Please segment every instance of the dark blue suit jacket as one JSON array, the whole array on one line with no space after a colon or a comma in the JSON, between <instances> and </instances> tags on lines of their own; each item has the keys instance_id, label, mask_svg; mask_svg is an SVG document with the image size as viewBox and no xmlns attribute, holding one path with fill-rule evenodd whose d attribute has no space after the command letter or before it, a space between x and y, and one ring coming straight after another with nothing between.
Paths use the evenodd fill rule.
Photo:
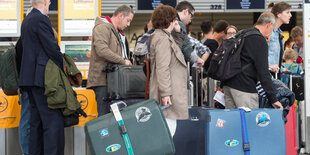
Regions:
<instances>
[{"instance_id":1,"label":"dark blue suit jacket","mask_svg":"<svg viewBox=\"0 0 310 155\"><path fill-rule=\"evenodd\" d=\"M45 15L42 14L39 10L34 8L24 19L21 28L21 38L23 47L23 51L19 81L19 86L23 87L26 86L33 86L44 87L44 77L45 67L49 59L56 63L63 70L63 63L62 54L55 38L54 35L49 18Z\"/></svg>"}]
</instances>

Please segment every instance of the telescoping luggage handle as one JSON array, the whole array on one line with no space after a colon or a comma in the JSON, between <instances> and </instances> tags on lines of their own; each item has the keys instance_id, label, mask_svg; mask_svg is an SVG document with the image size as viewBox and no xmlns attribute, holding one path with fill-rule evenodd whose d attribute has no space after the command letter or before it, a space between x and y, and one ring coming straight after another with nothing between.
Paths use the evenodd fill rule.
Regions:
<instances>
[{"instance_id":1,"label":"telescoping luggage handle","mask_svg":"<svg viewBox=\"0 0 310 155\"><path fill-rule=\"evenodd\" d=\"M245 154L246 155L250 155L250 144L248 140L247 128L245 116L245 112L247 112L251 111L251 109L243 107L242 107L238 110L240 110L241 122L242 130L243 146L243 150Z\"/></svg>"},{"instance_id":2,"label":"telescoping luggage handle","mask_svg":"<svg viewBox=\"0 0 310 155\"><path fill-rule=\"evenodd\" d=\"M123 120L120 112L119 105L123 104L125 108L126 106L127 108L127 104L125 102L121 101L114 103L110 105L112 111L116 120L118 123L120 131L122 135L123 139L125 143L128 154L129 155L134 155L134 153L129 137L127 133L127 130L125 124ZM162 110L167 108L171 105L169 104L166 105L161 107Z\"/></svg>"}]
</instances>

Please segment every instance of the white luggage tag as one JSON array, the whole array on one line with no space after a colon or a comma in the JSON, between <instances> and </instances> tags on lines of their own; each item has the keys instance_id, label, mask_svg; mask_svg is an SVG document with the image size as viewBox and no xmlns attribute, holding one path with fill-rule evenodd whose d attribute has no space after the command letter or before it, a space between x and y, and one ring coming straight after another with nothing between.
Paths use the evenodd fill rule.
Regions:
<instances>
[{"instance_id":1,"label":"white luggage tag","mask_svg":"<svg viewBox=\"0 0 310 155\"><path fill-rule=\"evenodd\" d=\"M238 109L242 109L246 112L251 112L251 109L247 107L241 107Z\"/></svg>"}]
</instances>

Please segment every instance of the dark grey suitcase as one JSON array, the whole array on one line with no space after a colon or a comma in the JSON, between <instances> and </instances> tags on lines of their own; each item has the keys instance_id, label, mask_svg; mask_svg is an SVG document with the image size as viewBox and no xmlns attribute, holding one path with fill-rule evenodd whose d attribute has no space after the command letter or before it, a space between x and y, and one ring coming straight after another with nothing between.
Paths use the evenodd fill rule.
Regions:
<instances>
[{"instance_id":1,"label":"dark grey suitcase","mask_svg":"<svg viewBox=\"0 0 310 155\"><path fill-rule=\"evenodd\" d=\"M141 98L144 98L145 92L146 81L146 77L143 71L143 66L137 66L117 65L113 65L113 66L107 69L106 68L107 76L107 82L108 98L113 100L116 99Z\"/></svg>"}]
</instances>

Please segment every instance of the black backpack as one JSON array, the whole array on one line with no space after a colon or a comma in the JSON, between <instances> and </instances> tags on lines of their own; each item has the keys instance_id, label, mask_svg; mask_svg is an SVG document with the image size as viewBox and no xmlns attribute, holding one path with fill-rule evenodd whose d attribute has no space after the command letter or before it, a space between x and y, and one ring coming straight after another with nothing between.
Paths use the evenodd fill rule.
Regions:
<instances>
[{"instance_id":1,"label":"black backpack","mask_svg":"<svg viewBox=\"0 0 310 155\"><path fill-rule=\"evenodd\" d=\"M296 100L301 101L305 100L304 99L304 79L303 77L301 78L293 78L292 81L293 82L292 87L292 91L294 92Z\"/></svg>"},{"instance_id":2,"label":"black backpack","mask_svg":"<svg viewBox=\"0 0 310 155\"><path fill-rule=\"evenodd\" d=\"M253 28L243 30L239 32L236 36L223 40L222 44L215 52L211 60L210 65L207 72L207 76L208 76L216 80L223 81L223 82L228 80L240 73L242 70L241 62L240 58L240 54L242 50L244 43L244 41L247 36L254 35L261 35L258 31ZM247 64L245 67L248 66Z\"/></svg>"}]
</instances>

